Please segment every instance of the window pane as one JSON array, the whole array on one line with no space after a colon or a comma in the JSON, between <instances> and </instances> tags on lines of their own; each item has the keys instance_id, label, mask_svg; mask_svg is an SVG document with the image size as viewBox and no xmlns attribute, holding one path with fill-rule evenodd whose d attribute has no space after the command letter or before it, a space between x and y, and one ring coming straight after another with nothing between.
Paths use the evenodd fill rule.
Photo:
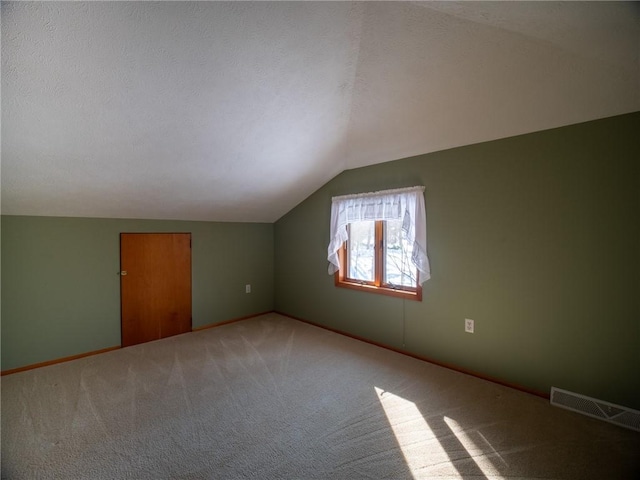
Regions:
<instances>
[{"instance_id":1,"label":"window pane","mask_svg":"<svg viewBox=\"0 0 640 480\"><path fill-rule=\"evenodd\" d=\"M391 220L385 222L384 260L385 264L384 279L384 283L398 286L413 287L417 287L417 270L411 261L411 257L412 245L408 244L402 231L402 220Z\"/></svg>"},{"instance_id":2,"label":"window pane","mask_svg":"<svg viewBox=\"0 0 640 480\"><path fill-rule=\"evenodd\" d=\"M369 282L373 282L375 278L374 274L375 256L375 221L351 223L349 227L348 256L348 278L358 280Z\"/></svg>"}]
</instances>

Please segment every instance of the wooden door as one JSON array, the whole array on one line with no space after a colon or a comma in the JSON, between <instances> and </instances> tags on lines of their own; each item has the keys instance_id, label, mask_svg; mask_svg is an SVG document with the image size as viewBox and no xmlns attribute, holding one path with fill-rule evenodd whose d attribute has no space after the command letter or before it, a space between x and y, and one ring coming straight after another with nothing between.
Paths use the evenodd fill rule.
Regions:
<instances>
[{"instance_id":1,"label":"wooden door","mask_svg":"<svg viewBox=\"0 0 640 480\"><path fill-rule=\"evenodd\" d=\"M120 237L121 249L121 312L122 346L129 346L191 331L191 233L122 233Z\"/></svg>"}]
</instances>

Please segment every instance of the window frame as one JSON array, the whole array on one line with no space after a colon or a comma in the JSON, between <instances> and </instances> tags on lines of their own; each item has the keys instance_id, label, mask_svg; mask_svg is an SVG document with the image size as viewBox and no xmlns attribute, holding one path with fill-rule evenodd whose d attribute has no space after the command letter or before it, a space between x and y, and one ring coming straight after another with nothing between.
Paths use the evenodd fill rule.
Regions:
<instances>
[{"instance_id":1,"label":"window frame","mask_svg":"<svg viewBox=\"0 0 640 480\"><path fill-rule=\"evenodd\" d=\"M348 268L348 240L343 243L338 252L340 263L340 268L335 272L334 277L335 286L355 290L384 295L417 301L422 301L422 289L419 279L420 272L416 268L417 282L417 287L397 286L383 283L384 273L384 258L385 220L371 220L375 222L374 263L374 282L352 279L347 276ZM350 225L347 225L347 229L350 229Z\"/></svg>"}]
</instances>

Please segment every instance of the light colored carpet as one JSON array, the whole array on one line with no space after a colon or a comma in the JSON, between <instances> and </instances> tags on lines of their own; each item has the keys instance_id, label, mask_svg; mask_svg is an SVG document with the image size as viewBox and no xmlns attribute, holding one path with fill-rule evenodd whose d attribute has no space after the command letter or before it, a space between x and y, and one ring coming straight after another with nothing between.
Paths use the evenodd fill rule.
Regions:
<instances>
[{"instance_id":1,"label":"light colored carpet","mask_svg":"<svg viewBox=\"0 0 640 480\"><path fill-rule=\"evenodd\" d=\"M320 329L273 313L217 328L188 334L2 378L2 479L240 479L506 478L631 479L640 471L639 446L640 434L550 406L547 401Z\"/></svg>"}]
</instances>

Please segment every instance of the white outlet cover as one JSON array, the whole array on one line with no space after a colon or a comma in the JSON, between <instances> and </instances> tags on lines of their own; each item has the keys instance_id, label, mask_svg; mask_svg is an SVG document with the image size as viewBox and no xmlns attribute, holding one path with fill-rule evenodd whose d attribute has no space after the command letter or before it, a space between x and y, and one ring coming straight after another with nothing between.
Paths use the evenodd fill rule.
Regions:
<instances>
[{"instance_id":1,"label":"white outlet cover","mask_svg":"<svg viewBox=\"0 0 640 480\"><path fill-rule=\"evenodd\" d=\"M465 332L470 333L474 333L475 322L471 319L465 319Z\"/></svg>"},{"instance_id":2,"label":"white outlet cover","mask_svg":"<svg viewBox=\"0 0 640 480\"><path fill-rule=\"evenodd\" d=\"M250 284L246 284L245 289L246 293L251 293L251 286Z\"/></svg>"}]
</instances>

